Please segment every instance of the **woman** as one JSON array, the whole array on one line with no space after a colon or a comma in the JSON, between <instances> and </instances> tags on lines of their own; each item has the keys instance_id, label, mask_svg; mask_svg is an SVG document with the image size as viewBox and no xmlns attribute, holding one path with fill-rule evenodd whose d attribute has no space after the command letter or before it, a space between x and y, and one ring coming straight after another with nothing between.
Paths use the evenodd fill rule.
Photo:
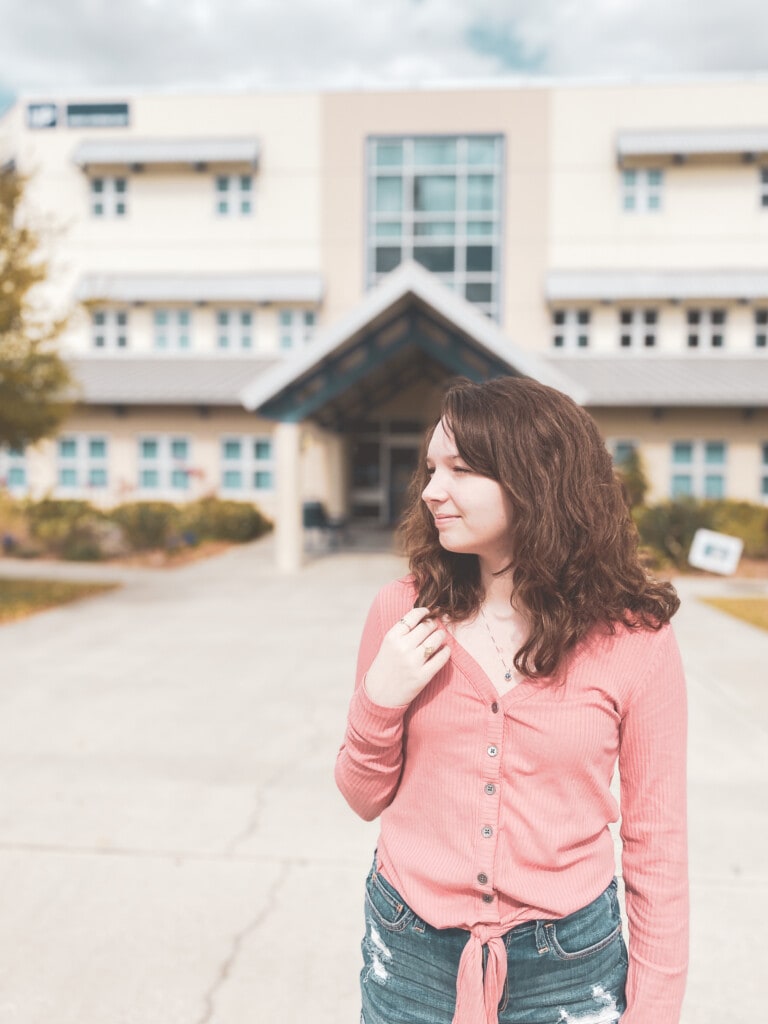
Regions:
<instances>
[{"instance_id":1,"label":"woman","mask_svg":"<svg viewBox=\"0 0 768 1024\"><path fill-rule=\"evenodd\" d=\"M638 562L634 527L608 454L591 417L563 394L526 378L504 378L481 384L459 381L449 389L428 446L404 529L412 575L384 587L375 600L364 629L346 735L337 761L337 784L353 809L367 821L381 815L380 840L367 883L361 1021L367 1024L595 1024L677 1024L685 981L688 922L685 811L685 692L679 653L668 621L680 604L671 585L650 579ZM619 818L610 786L617 759L621 781L622 863L629 928L629 957L621 933L610 822Z\"/></svg>"}]
</instances>

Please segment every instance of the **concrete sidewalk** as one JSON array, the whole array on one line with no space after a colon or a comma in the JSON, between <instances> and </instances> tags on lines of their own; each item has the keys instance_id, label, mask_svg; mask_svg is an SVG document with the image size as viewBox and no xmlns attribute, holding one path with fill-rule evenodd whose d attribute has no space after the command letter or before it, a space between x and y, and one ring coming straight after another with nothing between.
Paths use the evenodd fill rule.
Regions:
<instances>
[{"instance_id":1,"label":"concrete sidewalk","mask_svg":"<svg viewBox=\"0 0 768 1024\"><path fill-rule=\"evenodd\" d=\"M3 765L0 821L0 1024L353 1024L358 1020L357 977L362 919L362 885L375 842L376 826L358 821L335 791L331 770L343 727L360 628L377 586L405 570L392 555L347 553L318 559L292 580L274 573L269 538L173 571L23 566L24 574L122 579L122 589L0 628L0 749ZM744 934L744 924L768 914L766 761L768 636L695 601L702 592L768 592L768 584L696 578L679 583L685 605L675 621L689 676L691 716L691 846L693 893L693 963L683 1024L759 1019L759 942ZM18 564L0 560L0 573L11 574Z\"/></svg>"}]
</instances>

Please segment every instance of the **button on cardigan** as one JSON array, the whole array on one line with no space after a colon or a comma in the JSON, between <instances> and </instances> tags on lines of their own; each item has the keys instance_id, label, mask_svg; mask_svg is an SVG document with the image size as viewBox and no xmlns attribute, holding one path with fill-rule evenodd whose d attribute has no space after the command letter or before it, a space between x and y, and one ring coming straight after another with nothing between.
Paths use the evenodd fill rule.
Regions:
<instances>
[{"instance_id":1,"label":"button on cardigan","mask_svg":"<svg viewBox=\"0 0 768 1024\"><path fill-rule=\"evenodd\" d=\"M385 634L414 604L417 596L410 577L384 586L374 601L363 632L345 738L337 759L336 782L351 807L367 821L381 815L378 861L382 872L418 916L436 928L461 927L470 932L458 971L454 1024L494 1024L506 974L506 955L501 936L523 921L559 919L587 905L606 888L615 873L614 848L608 826L620 813L609 785L618 759L621 784L622 865L629 930L628 1004L621 1024L678 1024L687 964L688 912L685 800L685 687L677 643L668 624L659 630L597 629L571 654L564 683L525 680L501 697L476 661L449 635L452 658L408 707L386 708L372 702L363 681ZM483 977L482 947L488 945L488 959Z\"/></svg>"}]
</instances>

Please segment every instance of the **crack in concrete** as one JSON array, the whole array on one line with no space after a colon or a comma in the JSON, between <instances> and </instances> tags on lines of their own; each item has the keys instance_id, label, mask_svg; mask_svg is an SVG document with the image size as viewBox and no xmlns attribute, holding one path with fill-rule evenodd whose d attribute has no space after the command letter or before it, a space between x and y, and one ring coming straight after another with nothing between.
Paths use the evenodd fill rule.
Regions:
<instances>
[{"instance_id":1,"label":"crack in concrete","mask_svg":"<svg viewBox=\"0 0 768 1024\"><path fill-rule=\"evenodd\" d=\"M291 868L289 863L284 862L277 877L271 886L265 904L255 918L233 937L231 951L223 962L215 979L203 997L205 1008L202 1015L194 1024L209 1024L215 1012L216 997L228 979L238 959L246 939L256 932L276 909L278 897L281 889L287 881Z\"/></svg>"}]
</instances>

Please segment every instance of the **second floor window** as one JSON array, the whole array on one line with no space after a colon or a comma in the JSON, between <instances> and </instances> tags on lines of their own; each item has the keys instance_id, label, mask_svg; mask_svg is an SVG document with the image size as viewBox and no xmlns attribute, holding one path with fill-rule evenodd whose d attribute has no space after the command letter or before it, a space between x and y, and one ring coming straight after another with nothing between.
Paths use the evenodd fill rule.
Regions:
<instances>
[{"instance_id":1,"label":"second floor window","mask_svg":"<svg viewBox=\"0 0 768 1024\"><path fill-rule=\"evenodd\" d=\"M560 350L571 349L584 349L588 347L591 316L589 309L567 309L552 311L552 339L553 347Z\"/></svg>"},{"instance_id":2,"label":"second floor window","mask_svg":"<svg viewBox=\"0 0 768 1024\"><path fill-rule=\"evenodd\" d=\"M278 317L279 323L279 345L281 349L286 350L303 347L312 340L314 334L316 321L315 313L311 310L293 309L287 308L279 311Z\"/></svg>"},{"instance_id":3,"label":"second floor window","mask_svg":"<svg viewBox=\"0 0 768 1024\"><path fill-rule=\"evenodd\" d=\"M192 316L190 310L178 309L156 309L153 315L153 340L154 348L158 350L186 350L191 348L191 336Z\"/></svg>"},{"instance_id":4,"label":"second floor window","mask_svg":"<svg viewBox=\"0 0 768 1024\"><path fill-rule=\"evenodd\" d=\"M123 349L128 347L128 312L123 310L106 309L102 310L93 310L91 318L91 335L92 347L96 349Z\"/></svg>"},{"instance_id":5,"label":"second floor window","mask_svg":"<svg viewBox=\"0 0 768 1024\"><path fill-rule=\"evenodd\" d=\"M624 308L619 311L619 323L620 329L619 340L621 348L648 348L655 347L657 338L658 314L657 309L638 309Z\"/></svg>"},{"instance_id":6,"label":"second floor window","mask_svg":"<svg viewBox=\"0 0 768 1024\"><path fill-rule=\"evenodd\" d=\"M755 328L754 339L755 348L768 348L768 309L756 309L754 312L754 324Z\"/></svg>"},{"instance_id":7,"label":"second floor window","mask_svg":"<svg viewBox=\"0 0 768 1024\"><path fill-rule=\"evenodd\" d=\"M124 217L127 213L127 197L128 185L127 178L123 177L102 176L90 179L90 190L91 210L93 217Z\"/></svg>"},{"instance_id":8,"label":"second floor window","mask_svg":"<svg viewBox=\"0 0 768 1024\"><path fill-rule=\"evenodd\" d=\"M216 329L217 347L222 350L248 350L254 347L254 313L249 310L241 310L221 309L216 312Z\"/></svg>"},{"instance_id":9,"label":"second floor window","mask_svg":"<svg viewBox=\"0 0 768 1024\"><path fill-rule=\"evenodd\" d=\"M760 204L763 209L768 208L768 167L760 167Z\"/></svg>"},{"instance_id":10,"label":"second floor window","mask_svg":"<svg viewBox=\"0 0 768 1024\"><path fill-rule=\"evenodd\" d=\"M718 499L726 497L726 480L725 473L727 458L727 447L725 441L677 441L672 443L671 453L672 459L671 498L691 497L711 499Z\"/></svg>"},{"instance_id":11,"label":"second floor window","mask_svg":"<svg viewBox=\"0 0 768 1024\"><path fill-rule=\"evenodd\" d=\"M626 212L656 212L662 209L663 185L664 177L662 169L646 168L627 169L622 172L621 183L622 188L621 197L622 209Z\"/></svg>"},{"instance_id":12,"label":"second floor window","mask_svg":"<svg viewBox=\"0 0 768 1024\"><path fill-rule=\"evenodd\" d=\"M725 344L726 311L722 309L707 309L689 308L686 312L687 348L723 348Z\"/></svg>"},{"instance_id":13,"label":"second floor window","mask_svg":"<svg viewBox=\"0 0 768 1024\"><path fill-rule=\"evenodd\" d=\"M244 175L218 175L215 180L216 198L216 213L220 216L250 216L253 211L253 175L246 174Z\"/></svg>"}]
</instances>

